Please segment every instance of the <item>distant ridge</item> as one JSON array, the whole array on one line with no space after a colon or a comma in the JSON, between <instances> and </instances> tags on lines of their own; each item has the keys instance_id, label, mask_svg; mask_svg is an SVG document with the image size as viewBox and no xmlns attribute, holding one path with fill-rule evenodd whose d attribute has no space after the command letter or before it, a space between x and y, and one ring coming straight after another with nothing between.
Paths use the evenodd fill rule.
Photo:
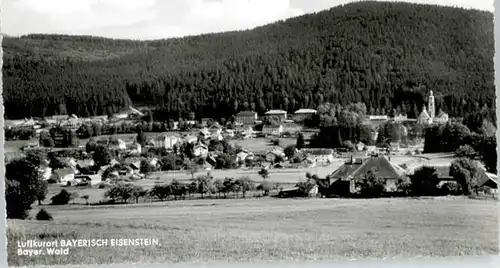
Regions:
<instances>
[{"instance_id":1,"label":"distant ridge","mask_svg":"<svg viewBox=\"0 0 500 268\"><path fill-rule=\"evenodd\" d=\"M494 53L493 16L491 12L420 4L376 2L356 2L312 14L308 14L248 30L151 41L138 41L85 36L45 35L33 34L19 38L5 37L3 41L4 54L4 96L6 117L18 118L56 114L65 109L80 116L107 114L131 104L156 107L155 117L162 119L185 117L193 110L197 115L228 118L237 111L249 109L262 113L269 109L282 109L292 112L301 108L316 108L320 102L346 103L363 101L373 113L384 113L395 108L405 110L410 118L420 111L429 88L435 92L437 106L445 110L452 116L463 116L485 105L494 107L493 57Z\"/></svg>"}]
</instances>

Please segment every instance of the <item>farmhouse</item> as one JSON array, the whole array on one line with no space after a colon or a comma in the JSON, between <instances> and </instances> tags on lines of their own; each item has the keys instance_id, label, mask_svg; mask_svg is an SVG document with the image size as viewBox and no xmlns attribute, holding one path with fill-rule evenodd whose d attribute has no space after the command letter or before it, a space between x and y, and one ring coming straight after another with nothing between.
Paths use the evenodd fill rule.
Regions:
<instances>
[{"instance_id":1,"label":"farmhouse","mask_svg":"<svg viewBox=\"0 0 500 268\"><path fill-rule=\"evenodd\" d=\"M280 136L283 131L283 126L281 125L264 125L262 131L263 134L271 136Z\"/></svg>"},{"instance_id":2,"label":"farmhouse","mask_svg":"<svg viewBox=\"0 0 500 268\"><path fill-rule=\"evenodd\" d=\"M208 154L208 147L205 145L200 143L196 145L195 145L193 149L193 155L196 157L206 157Z\"/></svg>"},{"instance_id":3,"label":"farmhouse","mask_svg":"<svg viewBox=\"0 0 500 268\"><path fill-rule=\"evenodd\" d=\"M55 178L60 184L65 186L67 185L71 185L71 182L74 181L75 177L75 171L71 168L65 168L63 169L58 169L54 171Z\"/></svg>"},{"instance_id":4,"label":"farmhouse","mask_svg":"<svg viewBox=\"0 0 500 268\"><path fill-rule=\"evenodd\" d=\"M352 158L329 176L328 177L330 188L337 194L352 194L357 192L356 181L362 179L367 175L369 171L372 171L377 178L383 178L386 182L386 190L390 192L396 190L396 183L404 174L404 170L400 167L389 162L389 160L382 156L377 156L373 157L370 157L364 160L360 158L356 160Z\"/></svg>"},{"instance_id":5,"label":"farmhouse","mask_svg":"<svg viewBox=\"0 0 500 268\"><path fill-rule=\"evenodd\" d=\"M296 111L295 112L293 118L294 121L297 122L303 122L304 120L312 118L313 116L317 114L317 111L313 109L300 109Z\"/></svg>"},{"instance_id":6,"label":"farmhouse","mask_svg":"<svg viewBox=\"0 0 500 268\"><path fill-rule=\"evenodd\" d=\"M285 121L287 118L287 112L283 110L270 110L264 114L268 118L274 117L275 118L279 118L281 122L282 121Z\"/></svg>"},{"instance_id":7,"label":"farmhouse","mask_svg":"<svg viewBox=\"0 0 500 268\"><path fill-rule=\"evenodd\" d=\"M334 161L334 153L333 149L302 149L298 152L302 154L310 161L308 162L317 163L328 164Z\"/></svg>"},{"instance_id":8,"label":"farmhouse","mask_svg":"<svg viewBox=\"0 0 500 268\"><path fill-rule=\"evenodd\" d=\"M266 153L265 158L266 161L271 163L275 163L278 160L286 158L284 152L282 148L277 147L270 151Z\"/></svg>"},{"instance_id":9,"label":"farmhouse","mask_svg":"<svg viewBox=\"0 0 500 268\"><path fill-rule=\"evenodd\" d=\"M257 113L253 111L241 111L235 115L235 122L240 124L247 125L253 125L257 119Z\"/></svg>"},{"instance_id":10,"label":"farmhouse","mask_svg":"<svg viewBox=\"0 0 500 268\"><path fill-rule=\"evenodd\" d=\"M240 151L240 152L236 154L236 162L239 162L244 161L248 158L249 158L253 157L253 153L250 152L246 150L244 150Z\"/></svg>"}]
</instances>

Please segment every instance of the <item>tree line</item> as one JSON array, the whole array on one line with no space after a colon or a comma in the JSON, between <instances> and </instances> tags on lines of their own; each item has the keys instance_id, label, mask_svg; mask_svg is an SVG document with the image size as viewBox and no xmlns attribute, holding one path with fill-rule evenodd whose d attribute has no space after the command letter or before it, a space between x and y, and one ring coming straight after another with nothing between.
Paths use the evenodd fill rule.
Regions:
<instances>
[{"instance_id":1,"label":"tree line","mask_svg":"<svg viewBox=\"0 0 500 268\"><path fill-rule=\"evenodd\" d=\"M401 3L362 2L336 7L329 10L274 23L248 31L222 33L144 42L101 39L93 37L47 36L36 35L17 38L4 37L4 104L7 118L40 117L56 114L76 114L80 117L113 113L132 103L153 107L155 120L161 121L188 117L190 112L194 112L196 117L228 118L240 110L255 110L261 114L270 109L283 109L291 112L301 108L315 108L324 102L344 104L364 102L369 113L387 114L395 108L411 117L416 117L424 104L427 92L433 89L436 97L436 106L448 112L452 116L464 117L483 106L494 108L493 53L493 17L491 13L457 8ZM54 50L47 49L47 40L54 40ZM97 57L99 49L105 53Z\"/></svg>"}]
</instances>

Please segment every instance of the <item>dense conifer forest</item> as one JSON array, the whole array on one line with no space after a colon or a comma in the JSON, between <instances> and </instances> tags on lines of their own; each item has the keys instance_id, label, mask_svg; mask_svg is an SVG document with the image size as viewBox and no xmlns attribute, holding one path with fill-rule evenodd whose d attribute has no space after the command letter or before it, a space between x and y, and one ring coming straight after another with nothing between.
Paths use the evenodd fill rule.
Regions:
<instances>
[{"instance_id":1,"label":"dense conifer forest","mask_svg":"<svg viewBox=\"0 0 500 268\"><path fill-rule=\"evenodd\" d=\"M428 91L433 89L437 106L453 116L466 117L486 106L493 109L495 100L493 58L494 54L493 13L474 10L404 3L358 2L244 31L221 33L153 41L117 40L88 36L32 35L20 37L4 37L3 42L4 55L3 82L5 113L6 118L40 117L65 113L83 116L100 115L115 112L129 104L153 107L156 120L187 118L190 111L194 111L197 117L226 118L241 110L252 109L262 114L266 109L279 108L291 111L301 108L315 108L324 103L336 103L343 105L359 102L365 103L369 114L384 114L396 109L407 113L408 117L415 117L422 107Z\"/></svg>"}]
</instances>

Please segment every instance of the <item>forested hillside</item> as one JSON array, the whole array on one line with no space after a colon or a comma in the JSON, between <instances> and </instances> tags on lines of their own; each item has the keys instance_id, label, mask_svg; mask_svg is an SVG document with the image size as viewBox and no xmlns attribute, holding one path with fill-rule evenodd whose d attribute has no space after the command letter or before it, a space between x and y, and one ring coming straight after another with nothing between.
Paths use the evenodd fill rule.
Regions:
<instances>
[{"instance_id":1,"label":"forested hillside","mask_svg":"<svg viewBox=\"0 0 500 268\"><path fill-rule=\"evenodd\" d=\"M384 113L396 108L407 112L411 118L421 109L428 90L434 90L437 105L453 116L466 116L486 105L493 109L495 100L493 59L494 53L493 14L481 11L404 3L358 2L256 28L251 30L154 41L115 40L95 37L75 36L32 35L19 38L4 37L4 103L7 118L50 115L65 112L86 116L113 112L129 104L154 106L157 119L184 117L192 110L199 116L227 117L240 110L253 109L261 113L267 109L280 108L292 111L299 108L316 108L318 104L327 102L345 104L353 102L364 102L371 113Z\"/></svg>"}]
</instances>

